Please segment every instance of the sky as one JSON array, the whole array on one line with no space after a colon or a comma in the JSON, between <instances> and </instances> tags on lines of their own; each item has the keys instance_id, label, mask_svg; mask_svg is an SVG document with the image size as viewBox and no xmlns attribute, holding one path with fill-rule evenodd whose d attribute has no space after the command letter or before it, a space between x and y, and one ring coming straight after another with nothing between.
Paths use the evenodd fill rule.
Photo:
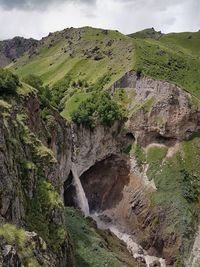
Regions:
<instances>
[{"instance_id":1,"label":"sky","mask_svg":"<svg viewBox=\"0 0 200 267\"><path fill-rule=\"evenodd\" d=\"M196 31L200 30L200 0L0 0L0 39L7 39L16 36L32 37L38 39L44 36L48 35L48 33L70 27L92 26L93 27L118 30L126 34L135 32L143 29L152 27L165 33L169 32Z\"/></svg>"}]
</instances>

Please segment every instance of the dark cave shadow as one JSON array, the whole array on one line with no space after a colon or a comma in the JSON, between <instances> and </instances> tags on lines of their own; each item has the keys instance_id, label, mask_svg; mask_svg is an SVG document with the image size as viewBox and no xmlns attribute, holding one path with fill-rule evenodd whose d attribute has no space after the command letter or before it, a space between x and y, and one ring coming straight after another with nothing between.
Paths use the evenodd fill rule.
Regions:
<instances>
[{"instance_id":1,"label":"dark cave shadow","mask_svg":"<svg viewBox=\"0 0 200 267\"><path fill-rule=\"evenodd\" d=\"M110 157L99 162L98 162L87 171L80 177L82 185L87 196L91 212L96 211L108 209L115 207L123 198L123 192L124 186L128 184L130 180L129 173L130 175L130 162L128 157L123 156L111 155Z\"/></svg>"}]
</instances>

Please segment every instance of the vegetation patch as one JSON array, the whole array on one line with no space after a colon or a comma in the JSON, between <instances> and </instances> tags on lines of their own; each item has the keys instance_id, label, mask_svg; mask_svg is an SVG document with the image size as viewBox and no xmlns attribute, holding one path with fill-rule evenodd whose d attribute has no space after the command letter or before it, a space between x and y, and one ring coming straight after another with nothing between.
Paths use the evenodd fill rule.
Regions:
<instances>
[{"instance_id":1,"label":"vegetation patch","mask_svg":"<svg viewBox=\"0 0 200 267\"><path fill-rule=\"evenodd\" d=\"M27 244L27 240L25 231L22 229L16 227L16 226L9 224L5 224L0 227L0 236L1 236L6 240L7 244L14 247L22 262L24 266L34 267L38 266L38 263L34 257L32 250L33 250L33 247L31 247L35 244Z\"/></svg>"},{"instance_id":2,"label":"vegetation patch","mask_svg":"<svg viewBox=\"0 0 200 267\"><path fill-rule=\"evenodd\" d=\"M36 154L41 157L41 158L46 157L50 159L50 162L57 162L57 161L51 149L50 149L43 145L39 145L41 146L37 146L36 149Z\"/></svg>"},{"instance_id":3,"label":"vegetation patch","mask_svg":"<svg viewBox=\"0 0 200 267\"><path fill-rule=\"evenodd\" d=\"M111 126L115 121L123 119L125 115L125 111L113 100L112 100L110 95L106 92L103 92L99 93L94 93L88 98L84 101L81 102L77 109L72 112L71 115L72 120L78 124L82 124L87 127L93 129L98 124L96 123L100 123L106 126Z\"/></svg>"},{"instance_id":4,"label":"vegetation patch","mask_svg":"<svg viewBox=\"0 0 200 267\"><path fill-rule=\"evenodd\" d=\"M63 117L70 121L71 121L72 114L78 110L79 109L79 105L81 105L81 103L85 101L91 97L91 94L83 92L78 92L74 94L73 95L67 102L66 101L65 107L61 114Z\"/></svg>"},{"instance_id":5,"label":"vegetation patch","mask_svg":"<svg viewBox=\"0 0 200 267\"><path fill-rule=\"evenodd\" d=\"M130 155L134 155L139 166L140 166L146 162L146 156L144 151L142 147L138 144L133 144L131 149L130 151Z\"/></svg>"},{"instance_id":6,"label":"vegetation patch","mask_svg":"<svg viewBox=\"0 0 200 267\"><path fill-rule=\"evenodd\" d=\"M52 218L54 211L61 212L63 209L63 202L60 196L56 191L52 185L48 182L44 180L40 179L37 183L36 189L32 199L28 199L27 208L27 212L26 221L28 226L30 230L35 231L44 239L46 243L52 247L55 251L64 241L66 237L66 231L64 225L60 224L52 223L50 219Z\"/></svg>"},{"instance_id":7,"label":"vegetation patch","mask_svg":"<svg viewBox=\"0 0 200 267\"><path fill-rule=\"evenodd\" d=\"M182 142L180 150L173 157L163 159L166 154L166 148L151 148L148 152L147 158L149 165L148 176L154 180L157 190L157 191L152 194L152 202L156 206L162 207L169 212L165 224L165 234L177 233L181 237L183 246L183 252L186 257L191 249L191 243L198 226L200 202L199 204L200 188L200 183L199 179L200 175L200 144L198 135L192 138L191 140Z\"/></svg>"},{"instance_id":8,"label":"vegetation patch","mask_svg":"<svg viewBox=\"0 0 200 267\"><path fill-rule=\"evenodd\" d=\"M161 170L162 166L163 159L165 158L167 154L168 148L163 146L164 147L152 146L154 147L150 147L147 152L147 162L149 165L148 169L147 174L149 178L154 178L154 177L156 173L157 172Z\"/></svg>"},{"instance_id":9,"label":"vegetation patch","mask_svg":"<svg viewBox=\"0 0 200 267\"><path fill-rule=\"evenodd\" d=\"M18 86L16 91L19 96L25 96L31 94L31 93L36 94L37 92L37 90L29 85L24 83L21 83L21 86Z\"/></svg>"},{"instance_id":10,"label":"vegetation patch","mask_svg":"<svg viewBox=\"0 0 200 267\"><path fill-rule=\"evenodd\" d=\"M0 95L6 94L4 95L15 94L17 89L17 88L20 84L18 76L9 71L10 70L0 68Z\"/></svg>"},{"instance_id":11,"label":"vegetation patch","mask_svg":"<svg viewBox=\"0 0 200 267\"><path fill-rule=\"evenodd\" d=\"M150 111L153 106L155 102L155 99L156 98L152 97L148 99L140 102L134 105L134 107L129 111L132 113L134 113L141 109L143 109L146 113Z\"/></svg>"},{"instance_id":12,"label":"vegetation patch","mask_svg":"<svg viewBox=\"0 0 200 267\"><path fill-rule=\"evenodd\" d=\"M11 108L11 105L7 102L2 99L0 99L0 108L7 109L7 110Z\"/></svg>"},{"instance_id":13,"label":"vegetation patch","mask_svg":"<svg viewBox=\"0 0 200 267\"><path fill-rule=\"evenodd\" d=\"M130 102L133 101L133 97L131 100L127 92L122 88L117 88L119 89L116 89L114 93L113 98L118 104L125 108L129 107L128 106L128 104L132 103Z\"/></svg>"}]
</instances>

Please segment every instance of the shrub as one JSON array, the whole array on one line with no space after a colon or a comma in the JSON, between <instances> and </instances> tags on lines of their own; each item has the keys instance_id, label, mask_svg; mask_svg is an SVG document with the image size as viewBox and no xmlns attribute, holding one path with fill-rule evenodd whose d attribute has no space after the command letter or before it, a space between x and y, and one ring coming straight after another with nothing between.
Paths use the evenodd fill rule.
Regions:
<instances>
[{"instance_id":1,"label":"shrub","mask_svg":"<svg viewBox=\"0 0 200 267\"><path fill-rule=\"evenodd\" d=\"M181 185L181 192L183 197L189 202L198 202L198 191L196 185L192 176L187 170L182 169L180 172L181 172L181 178L182 176Z\"/></svg>"},{"instance_id":2,"label":"shrub","mask_svg":"<svg viewBox=\"0 0 200 267\"><path fill-rule=\"evenodd\" d=\"M71 116L72 119L75 123L82 124L87 127L92 129L96 126L97 122L99 122L104 125L109 126L111 126L116 120L120 120L124 117L124 113L122 108L113 100L112 101L111 97L108 92L103 92L99 93L94 93L88 98L82 101L79 105L76 110L72 111Z\"/></svg>"},{"instance_id":3,"label":"shrub","mask_svg":"<svg viewBox=\"0 0 200 267\"><path fill-rule=\"evenodd\" d=\"M19 84L19 80L18 76L14 75L13 73L8 70L0 68L0 94L15 94L16 90L20 83Z\"/></svg>"},{"instance_id":4,"label":"shrub","mask_svg":"<svg viewBox=\"0 0 200 267\"><path fill-rule=\"evenodd\" d=\"M52 99L52 97L50 89L48 86L43 86L43 82L41 78L38 76L33 74L29 74L24 78L24 82L37 89L39 93L39 96L41 104L41 108L49 107L50 103Z\"/></svg>"},{"instance_id":5,"label":"shrub","mask_svg":"<svg viewBox=\"0 0 200 267\"><path fill-rule=\"evenodd\" d=\"M71 81L71 77L67 75L63 78L63 79L57 82L52 88L52 92L53 92L52 96L52 100L51 103L55 106L59 106L60 103L63 97L70 87Z\"/></svg>"},{"instance_id":6,"label":"shrub","mask_svg":"<svg viewBox=\"0 0 200 267\"><path fill-rule=\"evenodd\" d=\"M34 267L38 266L37 262L33 254L31 244L28 244L25 230L18 228L14 225L9 224L5 224L0 227L0 237L3 237L10 246L13 246L20 258L23 264L23 266L27 266ZM34 245L33 243L32 246Z\"/></svg>"},{"instance_id":7,"label":"shrub","mask_svg":"<svg viewBox=\"0 0 200 267\"><path fill-rule=\"evenodd\" d=\"M39 90L40 91L41 91L43 86L43 82L41 78L39 76L32 74L27 75L24 79L24 82Z\"/></svg>"},{"instance_id":8,"label":"shrub","mask_svg":"<svg viewBox=\"0 0 200 267\"><path fill-rule=\"evenodd\" d=\"M101 123L105 125L110 126L117 120L121 120L123 116L123 111L116 102L111 99L111 97L108 92L104 92L103 94L102 92L98 98L97 105L97 111L99 115L100 121Z\"/></svg>"}]
</instances>

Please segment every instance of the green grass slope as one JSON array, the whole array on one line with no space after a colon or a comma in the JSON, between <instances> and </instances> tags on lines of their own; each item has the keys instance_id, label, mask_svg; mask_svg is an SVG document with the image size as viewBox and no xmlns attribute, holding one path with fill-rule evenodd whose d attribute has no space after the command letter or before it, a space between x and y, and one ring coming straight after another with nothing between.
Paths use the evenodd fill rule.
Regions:
<instances>
[{"instance_id":1,"label":"green grass slope","mask_svg":"<svg viewBox=\"0 0 200 267\"><path fill-rule=\"evenodd\" d=\"M71 237L74 244L77 267L126 267L131 267L138 266L133 257L128 253L126 248L124 244L120 241L112 234L108 232L103 231L96 229L94 223L89 219L84 218L80 211L76 210L72 208L66 208L65 215L66 213L66 223L68 228L70 232Z\"/></svg>"},{"instance_id":2,"label":"green grass slope","mask_svg":"<svg viewBox=\"0 0 200 267\"><path fill-rule=\"evenodd\" d=\"M50 84L54 84L68 74L75 80L82 79L87 80L88 83L95 83L100 78L109 72L113 80L121 76L124 72L129 70L132 68L133 60L133 43L130 38L116 31L111 31L86 27L78 29L72 28L51 34L47 37L42 39L36 49L31 56L27 53L14 64L9 66L22 78L28 74L35 74L41 76L44 82Z\"/></svg>"},{"instance_id":3,"label":"green grass slope","mask_svg":"<svg viewBox=\"0 0 200 267\"><path fill-rule=\"evenodd\" d=\"M105 30L88 27L78 29L72 28L50 34L41 40L35 50L26 54L14 63L8 66L22 79L29 74L39 75L46 85L50 85L55 102L59 105L59 109L66 119L71 119L70 113L77 109L82 101L88 98L88 94L95 90L103 90L107 88L128 71L132 69L147 76L157 79L171 82L180 86L198 98L200 98L200 33L180 33L164 34L156 31L152 28L126 36L116 31Z\"/></svg>"},{"instance_id":4,"label":"green grass slope","mask_svg":"<svg viewBox=\"0 0 200 267\"><path fill-rule=\"evenodd\" d=\"M184 52L194 56L196 56L200 57L200 32L184 32L180 33L172 33L164 35L160 39L161 42L170 46L173 48L173 47L178 46L183 49L184 49Z\"/></svg>"},{"instance_id":5,"label":"green grass slope","mask_svg":"<svg viewBox=\"0 0 200 267\"><path fill-rule=\"evenodd\" d=\"M188 258L190 252L193 244L195 232L197 231L199 223L200 193L200 134L194 134L192 138L189 140L181 142L178 149L171 157L167 157L167 147L163 146L151 146L146 153L140 146L131 150L140 165L145 162L148 163L148 167L147 174L150 180L153 179L157 189L151 196L152 203L152 207L159 207L165 211L165 219L159 222L159 219L154 221L154 227L162 227L162 238L165 239L169 238L174 233L180 238L181 246L181 252L177 244L177 250L173 251L176 263L178 264L174 266L182 266L181 264L184 258Z\"/></svg>"},{"instance_id":6,"label":"green grass slope","mask_svg":"<svg viewBox=\"0 0 200 267\"><path fill-rule=\"evenodd\" d=\"M196 33L178 33L163 35L157 40L153 38L148 38L148 34L146 37L138 35L136 35L140 37L134 38L135 42L136 51L134 68L135 70L153 78L161 80L165 80L177 84L197 97L200 98L200 54L199 50L200 46L200 33L198 32Z\"/></svg>"},{"instance_id":7,"label":"green grass slope","mask_svg":"<svg viewBox=\"0 0 200 267\"><path fill-rule=\"evenodd\" d=\"M88 98L88 94L92 91L102 90L109 87L115 81L121 77L126 72L132 69L133 65L133 49L134 51L133 39L126 36L116 31L97 29L87 27L77 29L73 28L62 30L64 31L49 34L49 36L42 39L37 47L34 51L27 53L15 63L8 66L12 70L22 79L31 74L39 76L43 81L45 85L49 85L53 96L54 102L67 120L71 120L71 114L74 110L78 109L81 102Z\"/></svg>"},{"instance_id":8,"label":"green grass slope","mask_svg":"<svg viewBox=\"0 0 200 267\"><path fill-rule=\"evenodd\" d=\"M161 31L157 31L153 28L148 28L146 29L145 29L141 31L131 34L127 35L130 37L135 38L144 38L144 39L146 38L159 39L162 35Z\"/></svg>"}]
</instances>

